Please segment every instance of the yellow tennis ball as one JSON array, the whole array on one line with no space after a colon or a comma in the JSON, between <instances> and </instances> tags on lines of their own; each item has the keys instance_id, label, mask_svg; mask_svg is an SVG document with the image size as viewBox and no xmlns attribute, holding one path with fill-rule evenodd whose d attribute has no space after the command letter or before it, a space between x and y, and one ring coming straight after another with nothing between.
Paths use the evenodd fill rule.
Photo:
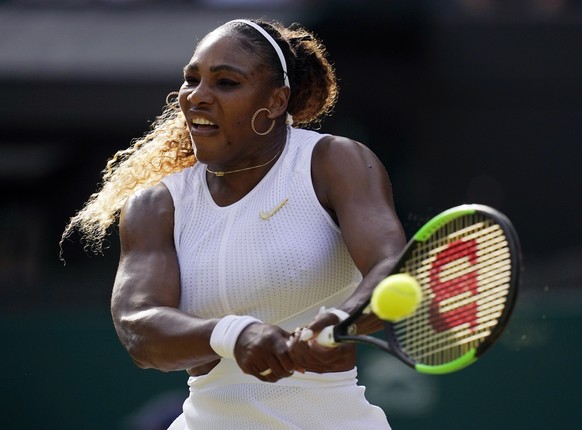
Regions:
<instances>
[{"instance_id":1,"label":"yellow tennis ball","mask_svg":"<svg viewBox=\"0 0 582 430\"><path fill-rule=\"evenodd\" d=\"M380 319L388 321L395 322L413 314L416 310L422 299L422 292L419 284L415 278L405 273L401 273L387 277L379 283L373 292L371 298L371 306L372 310Z\"/></svg>"}]
</instances>

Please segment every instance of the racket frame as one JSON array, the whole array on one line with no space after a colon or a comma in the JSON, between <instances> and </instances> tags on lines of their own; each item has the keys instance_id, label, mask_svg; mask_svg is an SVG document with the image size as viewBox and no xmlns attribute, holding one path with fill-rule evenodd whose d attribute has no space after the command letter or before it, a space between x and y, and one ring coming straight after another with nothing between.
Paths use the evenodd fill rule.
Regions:
<instances>
[{"instance_id":1,"label":"racket frame","mask_svg":"<svg viewBox=\"0 0 582 430\"><path fill-rule=\"evenodd\" d=\"M509 320L516 302L521 262L521 251L518 236L510 220L502 213L488 206L476 204L466 204L446 210L433 218L417 231L402 252L389 275L402 273L404 264L418 245L428 240L434 233L447 224L462 216L480 214L491 219L501 227L510 249L511 271L507 300L502 314L492 332L481 344L452 361L439 365L429 365L418 363L402 350L394 333L395 324L387 321L384 325L385 340L375 336L357 334L357 326L355 322L360 316L371 313L370 302L371 297L355 312L346 319L333 327L333 342L354 342L372 345L391 354L410 367L421 373L437 375L449 373L463 369L473 363L491 347L502 333Z\"/></svg>"}]
</instances>

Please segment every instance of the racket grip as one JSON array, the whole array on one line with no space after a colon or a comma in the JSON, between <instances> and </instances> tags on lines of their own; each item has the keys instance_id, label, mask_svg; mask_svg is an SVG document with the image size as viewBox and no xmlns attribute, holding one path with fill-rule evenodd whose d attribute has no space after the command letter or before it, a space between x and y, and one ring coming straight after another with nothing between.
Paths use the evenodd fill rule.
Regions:
<instances>
[{"instance_id":1,"label":"racket grip","mask_svg":"<svg viewBox=\"0 0 582 430\"><path fill-rule=\"evenodd\" d=\"M335 341L334 334L334 326L327 326L319 333L316 339L316 342L320 345L327 347L334 347L338 345Z\"/></svg>"}]
</instances>

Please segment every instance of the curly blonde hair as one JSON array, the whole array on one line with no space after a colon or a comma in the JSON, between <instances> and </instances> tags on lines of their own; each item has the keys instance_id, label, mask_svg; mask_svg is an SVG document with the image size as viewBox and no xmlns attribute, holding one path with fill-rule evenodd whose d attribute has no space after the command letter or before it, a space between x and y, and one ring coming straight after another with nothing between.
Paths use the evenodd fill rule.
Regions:
<instances>
[{"instance_id":1,"label":"curly blonde hair","mask_svg":"<svg viewBox=\"0 0 582 430\"><path fill-rule=\"evenodd\" d=\"M62 251L63 241L77 229L85 243L85 248L97 254L102 252L103 241L111 225L116 222L120 212L128 197L137 191L159 183L163 177L191 166L196 162L185 121L176 101L169 98L163 113L152 123L152 129L141 138L134 140L129 148L117 152L107 163L102 173L102 183L96 192L91 195L81 210L71 217L62 235L60 243Z\"/></svg>"},{"instance_id":2,"label":"curly blonde hair","mask_svg":"<svg viewBox=\"0 0 582 430\"><path fill-rule=\"evenodd\" d=\"M186 123L176 97L170 97L162 113L154 122L151 130L142 137L133 141L128 149L117 152L108 162L102 173L102 182L97 191L90 196L84 207L70 219L61 237L61 259L63 242L76 230L80 233L85 249L97 254L102 253L104 239L112 225L116 223L122 208L129 197L137 191L157 184L166 176L194 165L196 160ZM291 89L288 111L293 117L293 125L300 126L319 124L322 118L332 113L339 92L334 69L328 60L325 47L312 33L297 24L286 27L279 22L254 20L266 30L280 46L288 63ZM269 42L253 28L245 24L229 22L222 27L236 34L243 48L247 48L250 54L258 57L273 70L273 84L282 85L282 77L277 71L280 67L280 62Z\"/></svg>"}]
</instances>

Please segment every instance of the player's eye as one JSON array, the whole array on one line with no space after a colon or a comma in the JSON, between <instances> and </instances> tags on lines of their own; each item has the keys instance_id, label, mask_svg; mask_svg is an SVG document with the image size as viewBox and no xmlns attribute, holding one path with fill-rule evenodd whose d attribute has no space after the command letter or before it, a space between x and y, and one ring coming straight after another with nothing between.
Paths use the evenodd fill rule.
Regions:
<instances>
[{"instance_id":1,"label":"player's eye","mask_svg":"<svg viewBox=\"0 0 582 430\"><path fill-rule=\"evenodd\" d=\"M199 79L197 77L191 76L185 76L184 78L184 82L191 86L194 86L198 84L199 83Z\"/></svg>"},{"instance_id":2,"label":"player's eye","mask_svg":"<svg viewBox=\"0 0 582 430\"><path fill-rule=\"evenodd\" d=\"M239 85L239 82L229 79L220 79L218 82L219 85L225 87L235 87Z\"/></svg>"}]
</instances>

